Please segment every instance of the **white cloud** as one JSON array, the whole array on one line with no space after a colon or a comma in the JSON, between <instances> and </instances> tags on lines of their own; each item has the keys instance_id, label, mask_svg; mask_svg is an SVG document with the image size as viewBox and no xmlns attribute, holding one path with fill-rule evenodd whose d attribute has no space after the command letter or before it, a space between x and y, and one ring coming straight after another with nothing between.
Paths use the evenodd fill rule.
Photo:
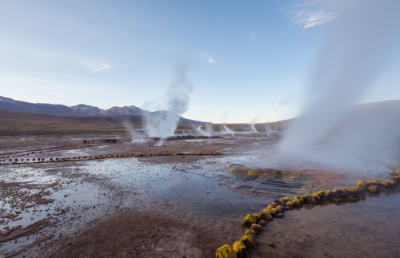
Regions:
<instances>
[{"instance_id":1,"label":"white cloud","mask_svg":"<svg viewBox=\"0 0 400 258\"><path fill-rule=\"evenodd\" d=\"M211 64L215 64L217 63L215 59L212 58L212 56L205 53L201 53L202 56L205 57L206 61Z\"/></svg>"},{"instance_id":2,"label":"white cloud","mask_svg":"<svg viewBox=\"0 0 400 258\"><path fill-rule=\"evenodd\" d=\"M327 11L320 10L317 12L308 12L303 10L297 13L297 20L293 23L303 26L303 28L308 28L323 24L324 23L328 22L336 18L334 14L326 12Z\"/></svg>"},{"instance_id":3,"label":"white cloud","mask_svg":"<svg viewBox=\"0 0 400 258\"><path fill-rule=\"evenodd\" d=\"M256 35L255 34L251 34L251 39L254 40L256 39Z\"/></svg>"},{"instance_id":4,"label":"white cloud","mask_svg":"<svg viewBox=\"0 0 400 258\"><path fill-rule=\"evenodd\" d=\"M105 62L83 62L82 64L90 69L95 72L100 71L108 70L111 69L111 66Z\"/></svg>"},{"instance_id":5,"label":"white cloud","mask_svg":"<svg viewBox=\"0 0 400 258\"><path fill-rule=\"evenodd\" d=\"M292 21L292 25L301 25L304 29L309 28L326 23L336 18L336 14L332 10L332 1L322 1L318 0L316 1L312 1L306 0L305 2L294 5L289 6Z\"/></svg>"}]
</instances>

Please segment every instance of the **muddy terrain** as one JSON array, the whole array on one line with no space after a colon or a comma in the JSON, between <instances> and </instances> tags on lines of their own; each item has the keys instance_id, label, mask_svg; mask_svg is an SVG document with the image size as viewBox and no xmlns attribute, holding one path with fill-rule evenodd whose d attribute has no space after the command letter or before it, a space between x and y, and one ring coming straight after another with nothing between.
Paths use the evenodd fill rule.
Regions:
<instances>
[{"instance_id":1,"label":"muddy terrain","mask_svg":"<svg viewBox=\"0 0 400 258\"><path fill-rule=\"evenodd\" d=\"M371 165L371 172L360 174L314 167L304 164L295 168L267 158L275 152L279 135L270 136L259 133L243 133L209 138L171 139L156 147L158 142L151 138L133 140L127 135L116 135L110 143L110 137L102 135L78 135L62 138L54 136L0 137L2 164L0 168L1 208L0 257L214 257L216 249L225 244L231 245L245 233L241 223L246 214L259 212L276 199L281 197L354 186L358 179L389 178L392 171L386 167L378 164ZM333 251L340 245L352 250L354 257L362 256L372 243L381 248L390 248L383 257L389 257L396 249L391 243L400 236L400 229L391 227L392 235L380 236L386 224L394 223L399 216L397 190L370 196L356 204L309 206L297 211L288 211L281 217L268 222L263 234L257 238L257 245L250 256L255 257L309 257L313 254L335 257L340 254ZM363 218L359 214L364 209L373 209L377 206L376 217ZM320 232L326 232L330 243L320 244ZM380 237L365 238L366 234L379 233ZM353 224L361 217L366 224ZM50 162L37 163L38 158L46 160ZM364 232L360 234L348 232L348 228L352 228L352 232ZM357 245L356 249L346 246L351 244ZM383 220L378 222L378 211ZM362 242L352 240L362 237ZM309 210L319 211L308 214ZM329 226L323 221L330 221ZM274 242L273 248L269 242Z\"/></svg>"}]
</instances>

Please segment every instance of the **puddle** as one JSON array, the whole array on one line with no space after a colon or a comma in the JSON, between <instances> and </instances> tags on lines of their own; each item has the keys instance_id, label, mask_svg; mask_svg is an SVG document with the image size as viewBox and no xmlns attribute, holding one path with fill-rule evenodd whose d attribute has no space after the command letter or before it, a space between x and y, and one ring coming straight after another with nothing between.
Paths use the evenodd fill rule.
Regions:
<instances>
[{"instance_id":1,"label":"puddle","mask_svg":"<svg viewBox=\"0 0 400 258\"><path fill-rule=\"evenodd\" d=\"M354 186L356 181L365 178L342 171L328 178L316 172L285 174L281 172L281 176L257 181L257 177L245 176L236 176L227 172L231 165L270 167L282 170L282 164L276 166L264 163L259 159L254 151L252 155L214 156L190 163L184 163L183 158L166 164L155 164L146 162L147 158L130 158L95 160L80 162L63 162L13 166L9 165L0 167L0 181L36 184L50 184L58 182L57 187L45 188L49 192L45 198L56 199L53 203L44 204L22 210L11 206L19 199L1 198L0 203L2 214L21 212L16 220L4 220L0 228L28 225L49 218L54 222L54 226L30 236L2 243L0 257L6 253L31 243L43 235L67 235L72 236L90 224L121 208L161 209L165 211L186 216L191 220L196 216L196 220L211 221L215 218L229 219L236 230L244 216L249 213L258 212L277 198L329 189ZM267 225L263 234L258 237L259 247L251 257L304 257L314 257L326 256L331 257L346 256L345 251L358 256L378 256L378 251L373 250L367 255L361 251L371 246L382 251L383 256L389 257L400 250L392 244L400 240L400 226L395 225L389 229L387 225L398 224L400 216L400 200L397 194L376 198L368 197L363 201L350 204L307 207L297 211L286 211L284 219L276 219ZM58 153L37 154L44 158L53 157L67 157L104 154L101 146L86 149L64 150ZM382 166L374 165L363 177L387 178L389 173ZM112 154L138 152L130 150L132 145L126 144L126 150L116 149L111 145L105 149ZM269 152L274 148L265 141L266 145L262 152ZM277 244L275 250L268 246L269 240ZM31 195L40 192L38 188L29 190ZM224 149L233 150L237 147L233 146ZM21 192L29 189L21 186ZM204 141L204 139L186 141ZM28 158L40 157L33 155ZM218 143L220 139L212 142Z\"/></svg>"},{"instance_id":2,"label":"puddle","mask_svg":"<svg viewBox=\"0 0 400 258\"><path fill-rule=\"evenodd\" d=\"M197 168L195 173L188 172L182 167L175 165L148 165L135 158L100 160L82 163L77 166L65 163L47 164L37 164L33 167L23 165L16 167L2 167L2 172L0 177L2 181L49 184L59 182L57 189L46 189L50 192L45 198L56 199L53 203L46 204L24 209L15 220L7 220L1 228L21 225L23 227L50 217L54 220L60 222L55 228L49 231L65 234L72 234L92 221L112 212L117 208L128 207L133 207L137 204L156 202L178 204L169 206L164 206L164 210L183 214L189 211L206 216L220 217L236 219L239 226L242 216L248 212L257 212L266 206L273 199L267 198L241 195L220 184L212 175L206 175L207 171ZM20 238L17 242L12 241L2 244L2 253L10 252L23 245L29 244L32 240L32 238ZM5 198L0 203L3 209L3 214L14 213L19 210L11 207L8 203L9 199ZM34 194L36 190L31 190L29 194ZM22 191L28 190L20 186ZM65 213L59 214L62 209Z\"/></svg>"},{"instance_id":3,"label":"puddle","mask_svg":"<svg viewBox=\"0 0 400 258\"><path fill-rule=\"evenodd\" d=\"M385 257L399 257L400 249L400 195L396 193L388 196L373 197L369 196L364 200L354 203L338 203L321 206L309 206L300 210L285 211L283 219L275 219L264 228L264 232L256 238L260 246L251 254L251 258L272 257ZM276 247L269 247L269 241L273 242Z\"/></svg>"}]
</instances>

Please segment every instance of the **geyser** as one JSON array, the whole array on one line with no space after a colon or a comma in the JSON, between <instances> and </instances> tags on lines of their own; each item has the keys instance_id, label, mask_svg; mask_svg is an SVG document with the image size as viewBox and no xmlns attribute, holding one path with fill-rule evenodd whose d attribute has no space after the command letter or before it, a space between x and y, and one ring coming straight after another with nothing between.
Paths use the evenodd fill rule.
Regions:
<instances>
[{"instance_id":1,"label":"geyser","mask_svg":"<svg viewBox=\"0 0 400 258\"><path fill-rule=\"evenodd\" d=\"M224 134L232 134L230 135L234 136L234 131L233 131L229 128L227 126L224 122L222 125L221 123L221 133Z\"/></svg>"},{"instance_id":2,"label":"geyser","mask_svg":"<svg viewBox=\"0 0 400 258\"><path fill-rule=\"evenodd\" d=\"M257 123L260 116L259 114L258 116L257 116L253 119L250 121L250 130L253 132L258 133L258 132L255 127L256 123Z\"/></svg>"},{"instance_id":3,"label":"geyser","mask_svg":"<svg viewBox=\"0 0 400 258\"><path fill-rule=\"evenodd\" d=\"M192 85L188 81L186 75L186 70L187 68L185 64L180 64L176 66L175 80L170 85L166 94L167 99L163 105L156 104L158 109L162 109L166 111L147 112L144 116L144 128L148 136L153 137L160 137L161 141L157 145L161 145L164 139L170 136L173 136L180 121L180 115L184 114L188 110L190 99L189 94L192 90ZM145 102L145 106L154 105L154 103Z\"/></svg>"},{"instance_id":4,"label":"geyser","mask_svg":"<svg viewBox=\"0 0 400 258\"><path fill-rule=\"evenodd\" d=\"M314 71L311 77L310 88L306 104L301 115L292 121L280 146L280 152L289 153L301 158L316 161L329 162L336 166L350 165L356 158L377 157L383 153L378 143L395 139L396 128L391 128L390 115L384 112L363 117L352 117L354 107L375 84L380 75L390 66L390 59L395 55L397 48L393 41L399 39L399 20L400 1L369 1L357 1L347 10L337 8L340 17L326 25L324 40L316 61ZM348 4L344 2L336 2L332 6L336 8ZM392 146L389 141L387 147ZM386 121L382 116L387 117Z\"/></svg>"},{"instance_id":5,"label":"geyser","mask_svg":"<svg viewBox=\"0 0 400 258\"><path fill-rule=\"evenodd\" d=\"M211 137L213 133L212 126L212 124L205 124L205 129L203 130L201 125L197 127L196 132L197 130L198 134L203 135L201 136L206 136Z\"/></svg>"}]
</instances>

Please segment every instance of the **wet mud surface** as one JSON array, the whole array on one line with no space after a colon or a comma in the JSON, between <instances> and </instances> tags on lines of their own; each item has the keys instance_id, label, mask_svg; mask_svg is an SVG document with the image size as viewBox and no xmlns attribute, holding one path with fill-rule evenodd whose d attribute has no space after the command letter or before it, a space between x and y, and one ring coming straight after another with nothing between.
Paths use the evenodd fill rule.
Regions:
<instances>
[{"instance_id":1,"label":"wet mud surface","mask_svg":"<svg viewBox=\"0 0 400 258\"><path fill-rule=\"evenodd\" d=\"M399 188L379 196L368 196L363 200L350 203L346 202L323 205L310 205L298 210L286 211L283 219L275 220L268 224L264 233L257 238L260 246L253 252L251 257L259 258L268 256L269 257L399 257L400 249L400 202ZM274 243L274 247L269 246L270 241Z\"/></svg>"},{"instance_id":2,"label":"wet mud surface","mask_svg":"<svg viewBox=\"0 0 400 258\"><path fill-rule=\"evenodd\" d=\"M124 139L115 144L105 144L84 148L70 148L49 153L29 154L30 158L39 158L129 154L135 153L222 152L236 152L233 156L173 156L107 159L0 166L0 257L63 257L73 250L79 250L74 257L144 257L209 257L210 251L224 244L232 244L244 234L240 223L246 214L258 212L277 198L341 187L354 186L357 179L368 179L372 174L357 175L347 174L343 171L315 170L305 167L294 169L274 164L265 165L263 161L274 149L279 139L269 139L257 133L210 139L168 141L165 147L151 147L152 141L131 142ZM398 195L393 193L376 198L368 198L355 205L368 204L368 209L351 204L308 207L299 211L287 211L283 219L276 219L267 225L263 234L256 240L260 243L251 257L263 257L267 254L277 257L296 257L295 250L304 250L303 254L320 253L328 247L320 244L307 248L309 238L301 235L302 229L309 228L321 233L346 224L342 220L355 221L360 209L374 210L377 216L380 209L369 203L376 200L382 203L387 199L398 203ZM339 235L344 239L353 239L360 230L359 223L354 223L351 234ZM374 178L390 178L388 172L381 167L373 174ZM25 140L26 145L18 143L18 150L32 148L31 141ZM276 248L271 250L268 241L276 241ZM257 169L258 175L249 175L249 169ZM393 216L400 216L399 209L392 209ZM121 229L137 226L137 232ZM336 219L329 217L331 213L341 215ZM332 248L342 244L333 241ZM132 242L131 248L124 248L128 242ZM206 238L213 239L212 244L206 242ZM192 250L187 255L181 250ZM390 223L391 216L383 222ZM336 252L326 253L335 257ZM327 234L333 239L337 235ZM123 221L132 221L129 225ZM306 211L313 211L312 216ZM388 243L387 248L393 249ZM284 245L287 251L282 251Z\"/></svg>"},{"instance_id":3,"label":"wet mud surface","mask_svg":"<svg viewBox=\"0 0 400 258\"><path fill-rule=\"evenodd\" d=\"M210 228L195 226L189 221L184 221L180 217L153 211L142 211L129 210L119 212L109 217L104 221L90 228L77 237L73 239L65 245L55 250L52 254L47 256L56 258L60 257L172 257L191 257L195 258L208 257L213 257L216 249L226 241L226 235L217 234Z\"/></svg>"}]
</instances>

